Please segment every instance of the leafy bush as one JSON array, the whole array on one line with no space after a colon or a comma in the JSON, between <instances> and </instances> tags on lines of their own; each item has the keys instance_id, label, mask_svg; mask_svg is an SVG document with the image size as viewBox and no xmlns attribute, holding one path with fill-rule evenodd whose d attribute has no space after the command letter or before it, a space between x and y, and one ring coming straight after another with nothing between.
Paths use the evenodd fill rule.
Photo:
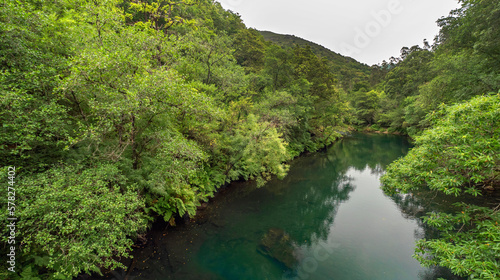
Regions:
<instances>
[{"instance_id":1,"label":"leafy bush","mask_svg":"<svg viewBox=\"0 0 500 280\"><path fill-rule=\"evenodd\" d=\"M441 232L441 238L433 240L428 240L422 239L417 242L415 258L421 262L421 264L428 267L437 265L450 268L456 274L462 276L469 276L473 279L500 279L500 230L499 226L500 220L500 211L492 211L487 208L458 204L465 209L460 213L453 215L449 215L441 213L433 213L424 219L425 223L431 226L438 228Z\"/></svg>"},{"instance_id":2,"label":"leafy bush","mask_svg":"<svg viewBox=\"0 0 500 280\"><path fill-rule=\"evenodd\" d=\"M500 172L500 122L500 95L477 97L468 102L448 107L441 107L440 111L432 113L428 117L434 126L415 139L416 147L409 152L407 156L395 162L388 167L386 175L382 179L386 192L394 192L398 190L405 192L424 186L449 194L459 195L466 193L478 196L482 187L498 183Z\"/></svg>"},{"instance_id":3,"label":"leafy bush","mask_svg":"<svg viewBox=\"0 0 500 280\"><path fill-rule=\"evenodd\" d=\"M406 192L423 187L457 196L467 193L477 196L482 194L483 187L489 189L498 187L500 171L500 94L488 96L482 96L474 98L468 102L447 107L442 106L440 110L427 116L428 121L435 125L416 139L416 147L405 156L387 167L387 174L382 177L383 188L387 193ZM438 265L450 268L455 274L463 276L469 275L474 279L500 279L500 207L493 209L461 204L462 212L454 215L443 213L431 213L424 219L425 223L440 230L442 236L433 240L419 240L415 256L424 266Z\"/></svg>"},{"instance_id":4,"label":"leafy bush","mask_svg":"<svg viewBox=\"0 0 500 280\"><path fill-rule=\"evenodd\" d=\"M33 259L38 266L46 267L54 279L65 279L77 276L80 272L100 272L101 267L112 269L124 266L113 257L128 257L133 242L130 238L146 228L145 215L139 210L144 208L144 203L132 186L124 187L127 181L113 165L103 164L94 167L72 166L54 168L46 172L31 176L19 177L16 186L18 224L17 229L20 235L19 244L24 259ZM7 217L1 217L4 222Z\"/></svg>"}]
</instances>

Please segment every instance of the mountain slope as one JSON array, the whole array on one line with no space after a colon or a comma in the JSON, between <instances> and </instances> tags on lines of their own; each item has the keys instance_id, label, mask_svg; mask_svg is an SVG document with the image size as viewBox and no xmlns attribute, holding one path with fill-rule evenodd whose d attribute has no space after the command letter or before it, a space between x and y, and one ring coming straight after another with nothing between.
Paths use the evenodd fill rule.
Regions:
<instances>
[{"instance_id":1,"label":"mountain slope","mask_svg":"<svg viewBox=\"0 0 500 280\"><path fill-rule=\"evenodd\" d=\"M270 41L280 46L287 48L293 48L294 46L298 46L302 47L309 46L316 55L326 59L330 62L330 68L335 75L342 87L347 90L352 88L355 83L368 81L370 76L371 70L370 66L359 62L352 58L343 56L328 49L320 45L293 35L285 35L267 31L259 31L266 41Z\"/></svg>"}]
</instances>

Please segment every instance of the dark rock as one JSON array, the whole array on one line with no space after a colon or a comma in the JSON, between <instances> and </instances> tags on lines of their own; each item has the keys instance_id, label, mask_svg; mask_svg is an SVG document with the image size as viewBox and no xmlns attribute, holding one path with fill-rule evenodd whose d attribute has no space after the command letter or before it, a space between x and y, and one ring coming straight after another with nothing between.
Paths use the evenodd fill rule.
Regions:
<instances>
[{"instance_id":1,"label":"dark rock","mask_svg":"<svg viewBox=\"0 0 500 280\"><path fill-rule=\"evenodd\" d=\"M297 265L298 261L295 253L294 247L289 235L285 231L281 229L275 228L271 228L263 237L261 240L257 250L262 254L269 257L282 264L289 269L293 269Z\"/></svg>"}]
</instances>

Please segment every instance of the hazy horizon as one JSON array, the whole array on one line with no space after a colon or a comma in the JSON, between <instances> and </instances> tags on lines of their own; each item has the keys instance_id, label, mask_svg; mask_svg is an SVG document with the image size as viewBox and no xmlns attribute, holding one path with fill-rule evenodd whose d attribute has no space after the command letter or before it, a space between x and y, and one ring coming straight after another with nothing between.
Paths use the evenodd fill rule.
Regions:
<instances>
[{"instance_id":1,"label":"hazy horizon","mask_svg":"<svg viewBox=\"0 0 500 280\"><path fill-rule=\"evenodd\" d=\"M398 57L402 47L410 47L414 45L422 45L424 39L432 43L439 30L436 21L440 18L448 15L451 10L460 7L457 0L444 0L438 1L424 0L420 1L410 0L370 0L338 1L312 0L306 3L293 0L286 1L242 0L219 0L223 7L239 14L247 27L254 28L258 30L296 36L314 42L342 55L351 57L361 62L369 65L378 64L392 56Z\"/></svg>"}]
</instances>

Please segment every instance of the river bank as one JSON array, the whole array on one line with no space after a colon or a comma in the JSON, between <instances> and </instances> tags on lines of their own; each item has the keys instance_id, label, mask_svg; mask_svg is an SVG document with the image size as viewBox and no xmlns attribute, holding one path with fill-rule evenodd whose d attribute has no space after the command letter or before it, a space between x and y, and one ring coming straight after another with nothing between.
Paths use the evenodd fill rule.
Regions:
<instances>
[{"instance_id":1,"label":"river bank","mask_svg":"<svg viewBox=\"0 0 500 280\"><path fill-rule=\"evenodd\" d=\"M180 227L176 226L185 226L193 223L202 224L206 222L207 213L211 211L206 211L209 205L213 204L219 196L224 194L233 184L248 184L252 186L251 189L256 189L257 185L252 181L245 182L240 180L228 183L218 188L213 197L208 199L209 201L201 203L201 205L197 207L197 212L194 217L190 217L187 213L181 217L178 215L174 214L174 218L167 223L159 216L156 217L150 229L146 233L139 235L133 246L133 250L144 249L157 243L154 236L153 232L160 229L166 232L161 236L166 236L170 230L172 231ZM122 263L127 268L126 270L120 269L116 271L104 271L105 276L82 274L75 278L80 280L93 279L121 279L131 273L128 273L137 266L136 258L122 258L117 260ZM354 129L348 129L346 130L337 131L337 132L333 141L334 143L346 136L350 136L353 130ZM312 152L305 151L295 158L310 154ZM324 151L326 147L319 149Z\"/></svg>"},{"instance_id":2,"label":"river bank","mask_svg":"<svg viewBox=\"0 0 500 280\"><path fill-rule=\"evenodd\" d=\"M129 271L118 270L96 279L183 279L303 279L307 276L311 279L392 279L391 275L403 279L415 279L422 273L433 279L440 277L451 279L444 269L423 269L411 257L415 240L432 233L418 222L418 215L436 207L442 203L451 204L451 200L442 202L441 196L431 201L432 196L420 195L400 197L388 197L381 191L378 179L388 164L408 151L410 145L406 138L394 135L356 134L336 143L328 149L317 153L305 154L292 162L289 175L282 180L273 179L266 186L259 188L252 182L236 182L223 189L192 219L179 219L175 228L163 222L156 222L146 236L147 242L138 244L133 253L134 259L125 262ZM424 201L419 196L426 197Z\"/></svg>"}]
</instances>

